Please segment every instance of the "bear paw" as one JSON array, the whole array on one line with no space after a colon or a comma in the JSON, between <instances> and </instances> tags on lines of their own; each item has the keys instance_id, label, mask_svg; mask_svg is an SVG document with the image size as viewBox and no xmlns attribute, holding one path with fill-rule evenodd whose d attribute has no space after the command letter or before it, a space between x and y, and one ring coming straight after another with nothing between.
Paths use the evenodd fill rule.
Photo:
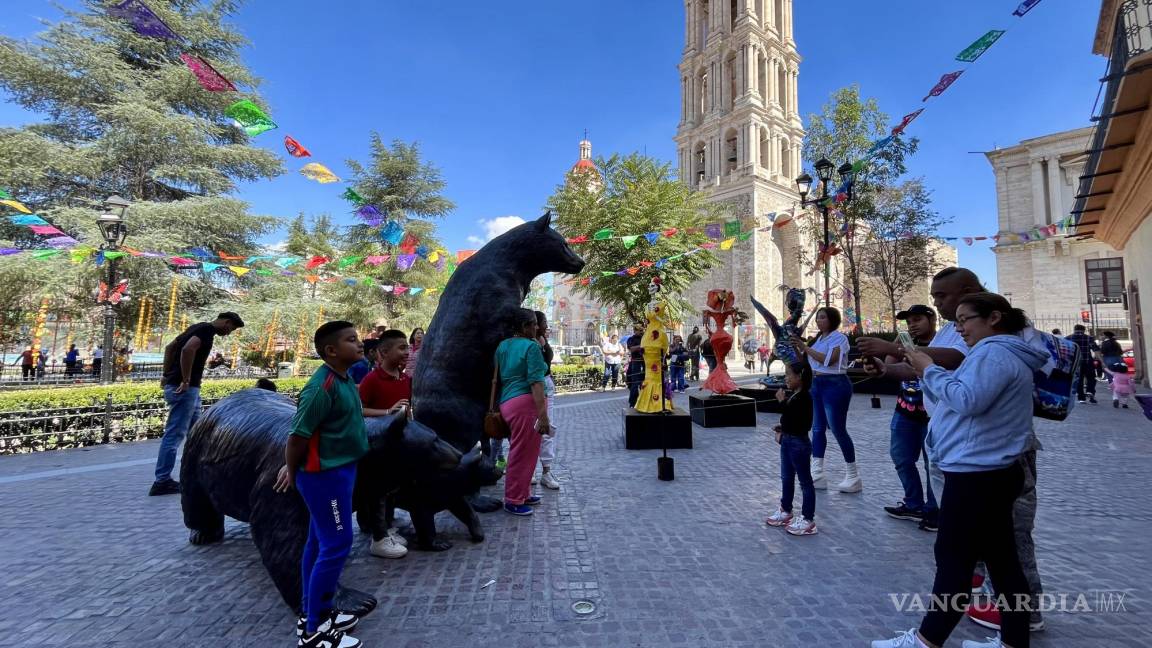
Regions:
<instances>
[{"instance_id":1,"label":"bear paw","mask_svg":"<svg viewBox=\"0 0 1152 648\"><path fill-rule=\"evenodd\" d=\"M189 536L189 542L194 545L204 545L217 543L223 540L224 534L224 529L222 528L209 530L191 530Z\"/></svg>"}]
</instances>

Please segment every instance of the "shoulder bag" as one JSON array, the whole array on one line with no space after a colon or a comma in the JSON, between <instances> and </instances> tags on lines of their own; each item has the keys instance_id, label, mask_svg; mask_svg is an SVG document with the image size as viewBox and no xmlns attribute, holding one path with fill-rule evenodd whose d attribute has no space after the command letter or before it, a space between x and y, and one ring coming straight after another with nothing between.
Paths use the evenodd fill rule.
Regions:
<instances>
[{"instance_id":1,"label":"shoulder bag","mask_svg":"<svg viewBox=\"0 0 1152 648\"><path fill-rule=\"evenodd\" d=\"M497 439L506 439L511 437L511 431L507 423L504 419L496 403L497 391L497 387L499 379L499 365L497 360L494 369L491 387L489 407L484 420L484 433L488 438Z\"/></svg>"}]
</instances>

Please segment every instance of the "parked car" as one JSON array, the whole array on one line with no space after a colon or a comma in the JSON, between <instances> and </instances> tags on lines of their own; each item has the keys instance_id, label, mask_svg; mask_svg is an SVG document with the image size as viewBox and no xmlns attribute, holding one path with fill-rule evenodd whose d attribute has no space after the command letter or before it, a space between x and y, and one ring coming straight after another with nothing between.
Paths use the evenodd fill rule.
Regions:
<instances>
[{"instance_id":1,"label":"parked car","mask_svg":"<svg viewBox=\"0 0 1152 648\"><path fill-rule=\"evenodd\" d=\"M1127 366L1130 372L1135 372L1135 362L1134 353L1132 349L1130 349L1123 352L1122 358L1124 362Z\"/></svg>"}]
</instances>

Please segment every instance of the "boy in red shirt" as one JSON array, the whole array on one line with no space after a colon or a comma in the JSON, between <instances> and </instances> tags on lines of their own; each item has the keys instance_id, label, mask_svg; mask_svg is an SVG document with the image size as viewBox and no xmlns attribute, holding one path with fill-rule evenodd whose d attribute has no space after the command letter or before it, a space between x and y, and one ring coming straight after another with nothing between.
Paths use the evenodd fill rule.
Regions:
<instances>
[{"instance_id":1,"label":"boy in red shirt","mask_svg":"<svg viewBox=\"0 0 1152 648\"><path fill-rule=\"evenodd\" d=\"M358 386L363 406L364 415L370 417L397 414L410 408L412 390L411 377L404 372L410 352L407 336L401 331L389 330L381 334L370 354L375 366Z\"/></svg>"},{"instance_id":2,"label":"boy in red shirt","mask_svg":"<svg viewBox=\"0 0 1152 648\"><path fill-rule=\"evenodd\" d=\"M409 415L412 390L411 377L404 372L409 356L409 343L406 335L400 330L388 330L380 334L379 339L367 341L373 344L369 353L374 365L373 369L365 376L359 385L359 391L365 417L372 417L401 414ZM384 516L388 531L380 537L375 534L369 551L374 556L388 558L403 558L407 553L407 542L393 526L395 517L395 507L390 497L385 497Z\"/></svg>"}]
</instances>

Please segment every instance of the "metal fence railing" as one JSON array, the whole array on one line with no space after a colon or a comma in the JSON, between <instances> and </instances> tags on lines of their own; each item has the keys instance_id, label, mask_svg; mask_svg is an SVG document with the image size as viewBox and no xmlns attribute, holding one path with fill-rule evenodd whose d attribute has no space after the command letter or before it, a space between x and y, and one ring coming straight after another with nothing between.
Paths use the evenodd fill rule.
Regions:
<instances>
[{"instance_id":1,"label":"metal fence railing","mask_svg":"<svg viewBox=\"0 0 1152 648\"><path fill-rule=\"evenodd\" d=\"M41 373L35 370L28 376L19 365L9 365L0 369L0 390L35 389L71 386L100 383L99 375L95 374L89 366L77 371L70 371L62 365L54 363L49 365ZM162 374L162 363L132 364L128 371L116 374L116 382L137 382L160 381ZM252 379L272 377L276 374L275 370L248 366L235 369L227 368L210 369L205 371L204 378L239 378Z\"/></svg>"}]
</instances>

